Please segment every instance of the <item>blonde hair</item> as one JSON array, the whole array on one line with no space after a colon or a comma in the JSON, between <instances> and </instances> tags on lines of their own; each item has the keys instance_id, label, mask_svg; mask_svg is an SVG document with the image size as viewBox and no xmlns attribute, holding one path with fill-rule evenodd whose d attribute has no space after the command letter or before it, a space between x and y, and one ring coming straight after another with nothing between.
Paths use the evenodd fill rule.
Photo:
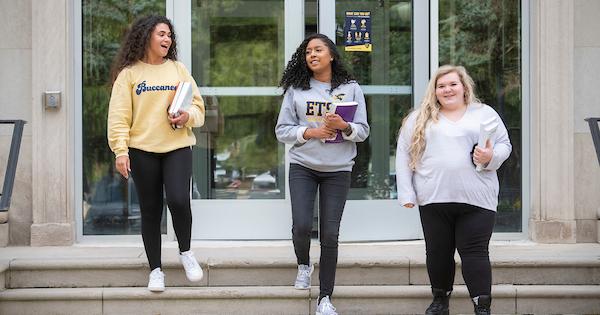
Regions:
<instances>
[{"instance_id":1,"label":"blonde hair","mask_svg":"<svg viewBox=\"0 0 600 315\"><path fill-rule=\"evenodd\" d=\"M414 130L409 149L409 155L410 159L409 166L412 170L416 169L417 165L421 158L426 146L425 135L425 131L430 121L437 123L439 111L441 106L436 96L436 85L439 78L450 73L456 73L459 77L464 89L464 101L467 105L480 102L477 98L474 92L474 81L468 74L465 68L461 66L447 65L443 65L437 69L427 86L426 92L419 108L414 110L418 112Z\"/></svg>"}]
</instances>

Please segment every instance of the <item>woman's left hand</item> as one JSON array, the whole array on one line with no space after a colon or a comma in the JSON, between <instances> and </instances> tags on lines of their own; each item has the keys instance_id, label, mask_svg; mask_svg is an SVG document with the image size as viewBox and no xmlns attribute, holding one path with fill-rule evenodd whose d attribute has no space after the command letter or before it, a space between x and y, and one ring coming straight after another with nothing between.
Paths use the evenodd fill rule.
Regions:
<instances>
[{"instance_id":1,"label":"woman's left hand","mask_svg":"<svg viewBox=\"0 0 600 315\"><path fill-rule=\"evenodd\" d=\"M477 145L473 153L473 160L475 164L486 165L490 162L493 156L493 147L490 140L489 139L486 143L486 147L485 148L481 148Z\"/></svg>"},{"instance_id":2,"label":"woman's left hand","mask_svg":"<svg viewBox=\"0 0 600 315\"><path fill-rule=\"evenodd\" d=\"M189 120L189 114L187 111L181 110L178 113L180 114L176 117L169 116L168 118L171 124L182 126Z\"/></svg>"},{"instance_id":3,"label":"woman's left hand","mask_svg":"<svg viewBox=\"0 0 600 315\"><path fill-rule=\"evenodd\" d=\"M326 113L325 116L325 126L332 129L344 130L348 127L348 123L344 121L340 115L332 113Z\"/></svg>"}]
</instances>

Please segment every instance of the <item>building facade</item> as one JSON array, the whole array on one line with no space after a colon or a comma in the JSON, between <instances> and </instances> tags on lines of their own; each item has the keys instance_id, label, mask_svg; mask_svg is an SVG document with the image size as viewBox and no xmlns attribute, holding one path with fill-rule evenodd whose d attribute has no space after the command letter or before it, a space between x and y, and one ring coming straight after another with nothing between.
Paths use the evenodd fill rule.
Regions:
<instances>
[{"instance_id":1,"label":"building facade","mask_svg":"<svg viewBox=\"0 0 600 315\"><path fill-rule=\"evenodd\" d=\"M600 238L600 170L585 117L600 117L600 91L594 85L600 64L599 4L593 0L514 1L504 0L475 1L457 0L401 1L270 0L262 1L165 0L120 2L106 0L84 1L53 0L41 2L2 0L0 12L7 38L0 46L2 73L0 77L0 119L27 119L7 224L0 224L2 244L18 246L68 245L89 241L113 241L139 239L139 208L133 186L119 177L112 167L113 158L105 139L110 79L107 72L124 30L139 14L165 14L174 22L180 58L191 70L207 106L207 124L196 131L192 201L194 220L193 239L256 240L291 238L291 219L287 181L286 146L276 142L273 130L282 97L277 85L285 64L305 35L319 31L333 38L365 93L372 132L368 142L360 145L340 237L345 241L367 241L417 239L421 237L417 211L401 208L395 200L394 164L396 134L403 116L418 106L428 80L438 64L463 64L475 79L480 98L499 112L508 128L514 152L499 172L501 193L494 239L522 239L545 243L599 242ZM372 52L346 51L351 35L344 31L353 18L349 12L368 12ZM0 128L0 162L6 163L12 130ZM59 91L61 99L59 108L44 107L45 93ZM174 239L166 214L163 228L167 239Z\"/></svg>"}]
</instances>

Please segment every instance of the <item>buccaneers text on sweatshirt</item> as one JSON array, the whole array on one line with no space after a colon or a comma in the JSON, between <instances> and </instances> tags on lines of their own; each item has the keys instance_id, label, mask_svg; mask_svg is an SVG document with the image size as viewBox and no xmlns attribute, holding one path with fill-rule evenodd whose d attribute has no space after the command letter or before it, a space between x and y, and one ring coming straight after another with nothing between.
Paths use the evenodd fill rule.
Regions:
<instances>
[{"instance_id":1,"label":"buccaneers text on sweatshirt","mask_svg":"<svg viewBox=\"0 0 600 315\"><path fill-rule=\"evenodd\" d=\"M127 155L130 147L149 152L161 153L196 144L196 140L191 128L203 126L205 113L204 104L195 81L182 63L176 61L168 60L159 65L148 64L140 61L122 70L119 74L113 85L109 107L107 129L109 146L116 156ZM167 109L175 93L176 87L180 81L186 81L191 83L193 91L192 106L188 107L189 119L183 128L173 130L168 119Z\"/></svg>"}]
</instances>

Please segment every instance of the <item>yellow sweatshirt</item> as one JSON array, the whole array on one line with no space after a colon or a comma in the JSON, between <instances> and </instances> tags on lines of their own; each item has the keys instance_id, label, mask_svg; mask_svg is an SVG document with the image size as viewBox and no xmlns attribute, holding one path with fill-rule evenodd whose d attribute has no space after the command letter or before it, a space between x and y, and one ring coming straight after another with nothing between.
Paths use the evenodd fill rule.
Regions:
<instances>
[{"instance_id":1,"label":"yellow sweatshirt","mask_svg":"<svg viewBox=\"0 0 600 315\"><path fill-rule=\"evenodd\" d=\"M148 64L140 61L122 70L113 84L111 97L109 105L107 133L109 146L116 156L128 155L129 147L149 152L162 153L188 146L195 145L196 140L191 127L199 127L204 124L205 112L204 104L195 81L183 64L176 61L168 60L162 64L158 65ZM193 88L193 95L192 106L188 107L189 119L183 128L173 130L168 119L167 109L175 93L175 89L180 81L190 81Z\"/></svg>"}]
</instances>

